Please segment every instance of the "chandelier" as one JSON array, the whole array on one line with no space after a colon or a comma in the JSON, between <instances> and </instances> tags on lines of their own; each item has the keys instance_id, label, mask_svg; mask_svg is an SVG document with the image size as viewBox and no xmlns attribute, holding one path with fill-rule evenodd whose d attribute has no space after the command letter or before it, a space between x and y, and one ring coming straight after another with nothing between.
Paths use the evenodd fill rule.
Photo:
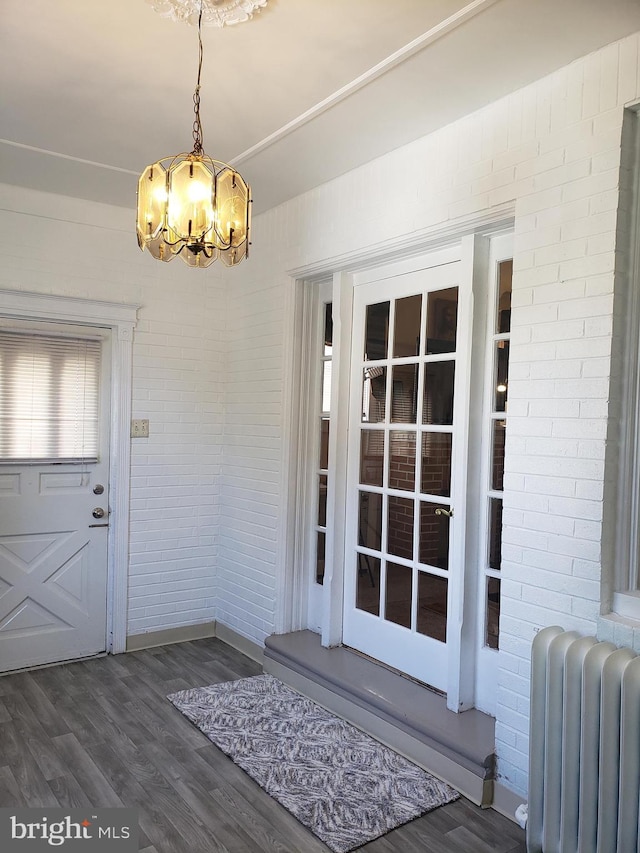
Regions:
<instances>
[{"instance_id":1,"label":"chandelier","mask_svg":"<svg viewBox=\"0 0 640 853\"><path fill-rule=\"evenodd\" d=\"M161 159L145 168L138 181L137 206L137 237L140 248L148 250L155 259L168 262L178 255L190 267L207 267L219 258L227 266L235 266L248 256L251 200L250 187L232 167L205 154L200 116L200 82L203 57L202 32L203 0L200 0L198 24L199 61L196 87L194 95L193 151Z\"/></svg>"}]
</instances>

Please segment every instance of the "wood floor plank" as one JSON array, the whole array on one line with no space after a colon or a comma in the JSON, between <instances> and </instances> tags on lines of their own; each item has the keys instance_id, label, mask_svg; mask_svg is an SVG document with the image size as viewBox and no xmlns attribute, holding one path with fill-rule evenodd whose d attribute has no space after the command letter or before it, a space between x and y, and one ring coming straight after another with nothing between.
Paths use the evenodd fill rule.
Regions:
<instances>
[{"instance_id":1,"label":"wood floor plank","mask_svg":"<svg viewBox=\"0 0 640 853\"><path fill-rule=\"evenodd\" d=\"M131 697L131 692L127 690L126 697L122 702L110 695L95 695L95 705L100 708L102 714L109 718L119 731L126 733L135 743L156 742L154 735L143 723L138 712L129 706L129 701Z\"/></svg>"},{"instance_id":2,"label":"wood floor plank","mask_svg":"<svg viewBox=\"0 0 640 853\"><path fill-rule=\"evenodd\" d=\"M224 853L228 852L220 845L208 845L206 835L198 825L197 819L181 799L172 795L172 790L160 776L147 767L135 749L121 741L117 744L102 742L91 749L92 757L101 771L117 789L127 805L138 809L139 825L152 843L171 853L181 853L181 848Z\"/></svg>"},{"instance_id":3,"label":"wood floor plank","mask_svg":"<svg viewBox=\"0 0 640 853\"><path fill-rule=\"evenodd\" d=\"M160 742L164 742L165 738L178 738L194 749L206 743L206 737L183 717L180 721L175 719L175 708L163 697L158 697L145 690L144 685L137 685L136 693L127 704L127 708L136 712L141 722Z\"/></svg>"},{"instance_id":4,"label":"wood floor plank","mask_svg":"<svg viewBox=\"0 0 640 853\"><path fill-rule=\"evenodd\" d=\"M192 812L197 815L202 824L211 832L213 838L220 843L231 853L266 853L271 847L262 845L250 835L246 833L241 823L234 819L226 804L219 804L211 794L189 775L182 777L176 775L160 765L159 770L164 773L165 777L176 793L189 807ZM220 790L214 789L215 793Z\"/></svg>"},{"instance_id":5,"label":"wood floor plank","mask_svg":"<svg viewBox=\"0 0 640 853\"><path fill-rule=\"evenodd\" d=\"M15 691L13 686L15 675L6 675L1 677L0 678L0 696L4 696L6 694Z\"/></svg>"},{"instance_id":6,"label":"wood floor plank","mask_svg":"<svg viewBox=\"0 0 640 853\"><path fill-rule=\"evenodd\" d=\"M62 718L47 694L41 687L31 673L24 673L19 685L19 691L15 692L24 698L47 735L51 737L71 732L69 728Z\"/></svg>"},{"instance_id":7,"label":"wood floor plank","mask_svg":"<svg viewBox=\"0 0 640 853\"><path fill-rule=\"evenodd\" d=\"M42 688L46 693L50 701L56 704L60 701L67 700L81 690L85 689L84 683L77 678L81 675L77 664L64 664L57 666L45 667L31 671L30 675Z\"/></svg>"},{"instance_id":8,"label":"wood floor plank","mask_svg":"<svg viewBox=\"0 0 640 853\"><path fill-rule=\"evenodd\" d=\"M3 756L17 783L20 790L24 806L43 807L56 807L58 804L27 744L22 741L19 731L14 722L0 724L0 752Z\"/></svg>"},{"instance_id":9,"label":"wood floor plank","mask_svg":"<svg viewBox=\"0 0 640 853\"><path fill-rule=\"evenodd\" d=\"M74 776L68 774L48 780L48 784L61 807L70 808L80 808L91 807L94 805Z\"/></svg>"},{"instance_id":10,"label":"wood floor plank","mask_svg":"<svg viewBox=\"0 0 640 853\"><path fill-rule=\"evenodd\" d=\"M226 777L215 765L209 763L203 759L198 750L193 750L183 746L179 741L175 741L173 750L167 749L165 745L157 742L144 743L143 749L150 759L161 772L168 774L174 779L194 778L206 790L211 790L226 784Z\"/></svg>"},{"instance_id":11,"label":"wood floor plank","mask_svg":"<svg viewBox=\"0 0 640 853\"><path fill-rule=\"evenodd\" d=\"M65 807L129 807L139 809L140 850L149 853L325 853L329 849L274 800L167 701L166 693L261 674L261 666L218 640L211 638L0 677L0 807L59 805ZM413 821L360 848L363 853L525 853L524 833L514 824L492 810L479 810L463 798Z\"/></svg>"},{"instance_id":12,"label":"wood floor plank","mask_svg":"<svg viewBox=\"0 0 640 853\"><path fill-rule=\"evenodd\" d=\"M495 853L511 853L523 839L522 830L514 823L507 820L498 824L493 819L494 811L490 810L475 809L469 801L462 799L458 804L456 812L460 824L469 830Z\"/></svg>"},{"instance_id":13,"label":"wood floor plank","mask_svg":"<svg viewBox=\"0 0 640 853\"><path fill-rule=\"evenodd\" d=\"M0 808L19 807L23 805L22 793L18 784L9 766L2 766L0 769Z\"/></svg>"},{"instance_id":14,"label":"wood floor plank","mask_svg":"<svg viewBox=\"0 0 640 853\"><path fill-rule=\"evenodd\" d=\"M51 739L60 756L66 763L68 770L78 782L88 797L92 805L99 807L121 807L125 805L119 796L95 764L83 746L73 733Z\"/></svg>"},{"instance_id":15,"label":"wood floor plank","mask_svg":"<svg viewBox=\"0 0 640 853\"><path fill-rule=\"evenodd\" d=\"M102 738L102 734L98 728L94 726L90 716L87 716L81 709L81 704L77 697L67 697L56 702L56 708L65 724L69 727L70 732L76 740L83 744L88 744L96 742Z\"/></svg>"},{"instance_id":16,"label":"wood floor plank","mask_svg":"<svg viewBox=\"0 0 640 853\"><path fill-rule=\"evenodd\" d=\"M47 781L64 774L64 767L55 750L49 736L45 731L36 715L30 702L23 696L17 693L6 697L6 704L14 725L14 729L18 740L28 748L41 771Z\"/></svg>"},{"instance_id":17,"label":"wood floor plank","mask_svg":"<svg viewBox=\"0 0 640 853\"><path fill-rule=\"evenodd\" d=\"M496 848L490 846L465 826L459 826L447 833L446 838L451 850L462 853L468 850L472 850L476 853L494 853Z\"/></svg>"},{"instance_id":18,"label":"wood floor plank","mask_svg":"<svg viewBox=\"0 0 640 853\"><path fill-rule=\"evenodd\" d=\"M317 838L282 806L274 800L264 802L262 789L247 774L243 774L235 783L226 785L211 792L212 797L223 807L231 811L239 816L246 831L250 832L259 844L259 849L270 851L286 850L292 853L303 850L307 853L322 853L327 850L326 845Z\"/></svg>"}]
</instances>

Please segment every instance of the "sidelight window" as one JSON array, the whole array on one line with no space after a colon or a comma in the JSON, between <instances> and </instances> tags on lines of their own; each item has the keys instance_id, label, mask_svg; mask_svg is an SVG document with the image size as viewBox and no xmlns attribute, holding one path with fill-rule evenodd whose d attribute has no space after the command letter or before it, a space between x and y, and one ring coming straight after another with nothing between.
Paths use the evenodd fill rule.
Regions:
<instances>
[{"instance_id":1,"label":"sidelight window","mask_svg":"<svg viewBox=\"0 0 640 853\"><path fill-rule=\"evenodd\" d=\"M504 478L505 442L507 427L507 411L511 296L513 261L509 259L498 263L493 297L490 333L492 353L489 381L489 423L490 439L488 443L489 459L485 509L486 522L484 604L484 644L492 649L499 649L499 632L502 549L502 517Z\"/></svg>"}]
</instances>

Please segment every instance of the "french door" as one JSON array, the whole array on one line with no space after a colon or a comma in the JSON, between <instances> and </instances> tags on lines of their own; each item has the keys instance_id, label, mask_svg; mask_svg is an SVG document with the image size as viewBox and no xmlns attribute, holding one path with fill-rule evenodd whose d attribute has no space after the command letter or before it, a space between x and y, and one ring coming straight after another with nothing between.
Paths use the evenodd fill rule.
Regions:
<instances>
[{"instance_id":1,"label":"french door","mask_svg":"<svg viewBox=\"0 0 640 853\"><path fill-rule=\"evenodd\" d=\"M354 287L345 542L343 642L440 690L446 691L452 641L458 657L463 598L466 472L469 385L470 283L462 282L460 260Z\"/></svg>"}]
</instances>

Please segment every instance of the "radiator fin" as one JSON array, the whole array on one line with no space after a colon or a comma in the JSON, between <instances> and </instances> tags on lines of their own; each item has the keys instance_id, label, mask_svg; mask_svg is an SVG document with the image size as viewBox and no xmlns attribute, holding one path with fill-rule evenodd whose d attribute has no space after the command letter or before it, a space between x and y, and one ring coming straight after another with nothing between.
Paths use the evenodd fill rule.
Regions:
<instances>
[{"instance_id":1,"label":"radiator fin","mask_svg":"<svg viewBox=\"0 0 640 853\"><path fill-rule=\"evenodd\" d=\"M527 827L527 853L640 853L639 823L640 783L640 657L628 649L617 649L611 644L553 627L539 631L533 643L532 658L529 763L529 813Z\"/></svg>"}]
</instances>

